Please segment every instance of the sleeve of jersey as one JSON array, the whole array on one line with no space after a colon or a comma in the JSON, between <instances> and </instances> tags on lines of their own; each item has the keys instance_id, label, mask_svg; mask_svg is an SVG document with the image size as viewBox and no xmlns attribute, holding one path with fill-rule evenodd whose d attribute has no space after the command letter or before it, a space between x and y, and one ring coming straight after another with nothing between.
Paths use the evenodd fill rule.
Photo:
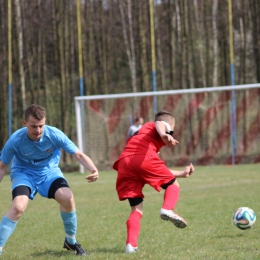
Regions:
<instances>
[{"instance_id":1,"label":"sleeve of jersey","mask_svg":"<svg viewBox=\"0 0 260 260\"><path fill-rule=\"evenodd\" d=\"M59 147L61 148L68 153L72 155L75 153L78 148L74 143L74 142L71 141L62 131L58 130L59 134L58 132Z\"/></svg>"},{"instance_id":2,"label":"sleeve of jersey","mask_svg":"<svg viewBox=\"0 0 260 260\"><path fill-rule=\"evenodd\" d=\"M14 145L11 137L6 143L3 149L2 148L1 156L1 160L4 164L9 165L15 153Z\"/></svg>"}]
</instances>

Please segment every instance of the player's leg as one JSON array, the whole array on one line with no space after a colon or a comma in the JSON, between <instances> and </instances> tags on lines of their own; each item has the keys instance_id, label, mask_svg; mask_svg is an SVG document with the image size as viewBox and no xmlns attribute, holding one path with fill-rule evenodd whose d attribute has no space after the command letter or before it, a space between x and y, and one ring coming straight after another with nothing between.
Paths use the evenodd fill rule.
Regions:
<instances>
[{"instance_id":1,"label":"player's leg","mask_svg":"<svg viewBox=\"0 0 260 260\"><path fill-rule=\"evenodd\" d=\"M174 209L178 201L179 197L180 190L179 189L179 185L178 181L174 178L169 182L165 184L161 185L161 187L165 190L164 195L164 199L162 207L163 209L172 210Z\"/></svg>"},{"instance_id":2,"label":"player's leg","mask_svg":"<svg viewBox=\"0 0 260 260\"><path fill-rule=\"evenodd\" d=\"M138 249L138 244L137 246L140 229L140 222L142 217L143 211L143 199L141 198L129 198L128 200L131 208L131 212L128 218L126 223L127 229L126 249L126 253L132 253L137 251Z\"/></svg>"},{"instance_id":3,"label":"player's leg","mask_svg":"<svg viewBox=\"0 0 260 260\"><path fill-rule=\"evenodd\" d=\"M139 158L133 160L133 156L130 156L123 158L119 161L118 166L118 174L116 183L116 187L119 199L119 200L123 200L128 199L131 207L131 212L127 220L126 225L127 229L126 250L127 253L135 252L137 249L137 243L140 230L140 221L142 217L143 210L142 203L144 196L142 192L143 187L145 184L140 178L138 170L142 159L142 157L139 161Z\"/></svg>"},{"instance_id":4,"label":"player's leg","mask_svg":"<svg viewBox=\"0 0 260 260\"><path fill-rule=\"evenodd\" d=\"M179 185L178 180L174 179L169 182L160 186L165 190L164 195L164 199L162 207L160 211L160 215L161 219L171 221L176 227L180 228L184 228L188 225L185 219L173 212L173 210L175 207L178 201L179 197Z\"/></svg>"},{"instance_id":5,"label":"player's leg","mask_svg":"<svg viewBox=\"0 0 260 260\"><path fill-rule=\"evenodd\" d=\"M172 173L166 166L164 162L157 156L147 155L141 166L139 171L143 178L144 182L148 184L158 191L162 188L165 189L163 206L160 211L160 217L165 220L169 220L177 227L182 228L186 227L187 223L184 219L173 212L173 210L178 202L179 196L179 183L175 178Z\"/></svg>"},{"instance_id":6,"label":"player's leg","mask_svg":"<svg viewBox=\"0 0 260 260\"><path fill-rule=\"evenodd\" d=\"M12 192L13 198L12 204L10 208L7 212L3 217L0 223L0 255L2 252L2 250L6 243L9 237L11 236L15 229L19 219L22 215L26 208L28 204L30 192L30 188L26 186L19 186L15 188L14 188Z\"/></svg>"},{"instance_id":7,"label":"player's leg","mask_svg":"<svg viewBox=\"0 0 260 260\"><path fill-rule=\"evenodd\" d=\"M59 176L55 179L50 181L50 185L48 190L48 198L52 198L56 200L60 205L60 213L64 228L65 232L65 237L64 246L67 250L71 250L75 252L75 254L84 256L88 254L86 252L76 240L77 224L77 217L76 213L74 197L65 178ZM49 185L47 183L44 185Z\"/></svg>"},{"instance_id":8,"label":"player's leg","mask_svg":"<svg viewBox=\"0 0 260 260\"><path fill-rule=\"evenodd\" d=\"M72 193L70 189L65 187L60 187L55 193L55 199L60 205L60 213L64 228L66 237L66 240L71 244L75 244L76 242L77 222L77 218L76 214L74 198Z\"/></svg>"}]
</instances>

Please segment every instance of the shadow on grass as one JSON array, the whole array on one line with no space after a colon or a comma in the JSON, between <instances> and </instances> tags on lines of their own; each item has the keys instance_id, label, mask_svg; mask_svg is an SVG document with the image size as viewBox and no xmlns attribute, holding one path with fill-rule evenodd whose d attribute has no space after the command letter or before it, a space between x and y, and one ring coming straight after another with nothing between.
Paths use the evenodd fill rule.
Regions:
<instances>
[{"instance_id":1,"label":"shadow on grass","mask_svg":"<svg viewBox=\"0 0 260 260\"><path fill-rule=\"evenodd\" d=\"M260 248L250 247L245 247L235 246L233 247L228 247L227 250L229 250L238 251L238 250L243 252L247 251L252 252L260 252Z\"/></svg>"},{"instance_id":2,"label":"shadow on grass","mask_svg":"<svg viewBox=\"0 0 260 260\"><path fill-rule=\"evenodd\" d=\"M231 239L235 238L233 239L240 237L244 237L244 234L240 233L242 234L236 234L238 233L234 234L224 234L215 236L219 239L220 238L233 238Z\"/></svg>"},{"instance_id":3,"label":"shadow on grass","mask_svg":"<svg viewBox=\"0 0 260 260\"><path fill-rule=\"evenodd\" d=\"M67 251L62 251L44 250L46 251L32 253L31 256L35 258L40 257L44 257L42 256L53 258L59 258L62 256L69 256L70 253L73 256L75 256L73 252ZM117 248L99 248L89 251L87 249L87 254L90 255L93 253L109 253L120 254L124 253L124 251Z\"/></svg>"},{"instance_id":4,"label":"shadow on grass","mask_svg":"<svg viewBox=\"0 0 260 260\"><path fill-rule=\"evenodd\" d=\"M91 251L91 252L100 253L111 253L120 254L124 253L124 251L120 249L116 248L98 248L96 249Z\"/></svg>"},{"instance_id":5,"label":"shadow on grass","mask_svg":"<svg viewBox=\"0 0 260 260\"><path fill-rule=\"evenodd\" d=\"M61 256L65 256L69 254L69 252L67 251L63 251L65 250L61 251L45 250L46 251L32 253L31 256L34 257L38 257L47 256L60 258ZM73 251L72 254L74 255Z\"/></svg>"}]
</instances>

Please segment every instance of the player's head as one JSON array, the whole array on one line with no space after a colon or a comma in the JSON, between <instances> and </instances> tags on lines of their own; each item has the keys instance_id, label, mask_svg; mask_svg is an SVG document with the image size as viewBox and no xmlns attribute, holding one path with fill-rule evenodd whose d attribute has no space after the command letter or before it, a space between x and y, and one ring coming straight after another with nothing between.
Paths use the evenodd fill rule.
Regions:
<instances>
[{"instance_id":1,"label":"player's head","mask_svg":"<svg viewBox=\"0 0 260 260\"><path fill-rule=\"evenodd\" d=\"M25 113L25 118L23 121L24 126L27 127L27 132L28 136L31 140L36 141L40 139L43 133L45 123L46 117L45 119L46 114L44 108L38 105L34 104L33 104L26 108Z\"/></svg>"},{"instance_id":2,"label":"player's head","mask_svg":"<svg viewBox=\"0 0 260 260\"><path fill-rule=\"evenodd\" d=\"M142 117L136 117L134 121L135 124L138 125L142 125L144 121Z\"/></svg>"},{"instance_id":3,"label":"player's head","mask_svg":"<svg viewBox=\"0 0 260 260\"><path fill-rule=\"evenodd\" d=\"M31 116L36 119L39 120L45 119L46 115L44 108L42 106L34 104L33 104L31 105L30 106L26 108L24 115L25 116L25 120L28 120L30 116Z\"/></svg>"},{"instance_id":4,"label":"player's head","mask_svg":"<svg viewBox=\"0 0 260 260\"><path fill-rule=\"evenodd\" d=\"M162 110L163 111L159 111L155 116L155 121L164 121L171 125L172 128L174 128L175 122L175 118L170 112Z\"/></svg>"}]
</instances>

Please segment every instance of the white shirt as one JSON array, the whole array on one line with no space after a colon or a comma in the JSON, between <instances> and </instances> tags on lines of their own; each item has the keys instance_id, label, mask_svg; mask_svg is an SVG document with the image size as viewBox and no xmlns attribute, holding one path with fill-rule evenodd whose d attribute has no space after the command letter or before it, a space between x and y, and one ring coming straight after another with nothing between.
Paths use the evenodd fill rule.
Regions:
<instances>
[{"instance_id":1,"label":"white shirt","mask_svg":"<svg viewBox=\"0 0 260 260\"><path fill-rule=\"evenodd\" d=\"M129 138L137 131L143 126L141 125L136 125L134 124L130 126L128 130L127 136L127 140Z\"/></svg>"}]
</instances>

